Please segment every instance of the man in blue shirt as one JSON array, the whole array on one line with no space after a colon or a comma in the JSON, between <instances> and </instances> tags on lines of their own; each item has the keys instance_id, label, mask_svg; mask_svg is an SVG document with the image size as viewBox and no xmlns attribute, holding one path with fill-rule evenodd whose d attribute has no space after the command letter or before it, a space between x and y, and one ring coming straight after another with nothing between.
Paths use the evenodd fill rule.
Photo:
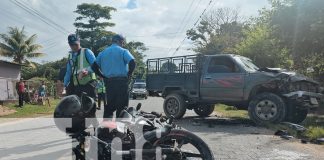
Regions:
<instances>
[{"instance_id":1,"label":"man in blue shirt","mask_svg":"<svg viewBox=\"0 0 324 160\"><path fill-rule=\"evenodd\" d=\"M94 73L91 68L91 66L95 61L95 57L93 53L90 49L82 48L81 49L80 41L79 37L75 34L72 34L68 36L68 42L71 49L71 50L68 57L68 61L66 67L66 72L64 78L64 86L66 87L67 95L71 95L74 94L80 96L82 92L88 93L86 94L94 99L96 96L95 90L96 84L96 78Z\"/></svg>"},{"instance_id":2,"label":"man in blue shirt","mask_svg":"<svg viewBox=\"0 0 324 160\"><path fill-rule=\"evenodd\" d=\"M104 78L106 88L107 100L107 104L104 110L104 118L112 118L115 111L116 111L116 117L119 117L120 113L124 108L128 106L129 95L128 92L128 81L132 74L136 66L134 58L128 50L123 48L125 44L125 38L120 35L115 35L112 39L113 44L100 53L97 58L94 64L93 69L97 72L95 68L99 68L99 70Z\"/></svg>"}]
</instances>

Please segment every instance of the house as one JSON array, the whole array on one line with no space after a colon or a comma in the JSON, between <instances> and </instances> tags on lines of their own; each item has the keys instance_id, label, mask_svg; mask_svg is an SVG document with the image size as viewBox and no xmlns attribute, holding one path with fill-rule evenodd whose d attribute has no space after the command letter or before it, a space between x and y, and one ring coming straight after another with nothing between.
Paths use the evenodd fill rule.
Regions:
<instances>
[{"instance_id":1,"label":"house","mask_svg":"<svg viewBox=\"0 0 324 160\"><path fill-rule=\"evenodd\" d=\"M0 102L11 100L15 100L18 99L18 96L16 92L16 82L18 82L21 77L21 65L15 63L2 60L0 60Z\"/></svg>"}]
</instances>

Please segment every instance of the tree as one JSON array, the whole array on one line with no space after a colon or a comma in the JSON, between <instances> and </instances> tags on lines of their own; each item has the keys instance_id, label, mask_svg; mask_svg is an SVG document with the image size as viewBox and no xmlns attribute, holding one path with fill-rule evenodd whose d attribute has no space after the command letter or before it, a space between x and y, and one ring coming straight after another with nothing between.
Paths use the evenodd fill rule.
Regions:
<instances>
[{"instance_id":1,"label":"tree","mask_svg":"<svg viewBox=\"0 0 324 160\"><path fill-rule=\"evenodd\" d=\"M140 79L144 78L145 70L145 64L143 60L144 58L145 57L143 52L147 50L147 49L144 44L145 43L140 42L136 42L132 41L128 43L126 43L126 47L134 57L135 59L136 65L137 65L135 70L134 72L134 76L135 74L136 78Z\"/></svg>"},{"instance_id":2,"label":"tree","mask_svg":"<svg viewBox=\"0 0 324 160\"><path fill-rule=\"evenodd\" d=\"M58 79L59 72L63 65L64 66L65 66L67 62L67 58L63 58L63 59L52 62L50 62L43 64L39 64L35 63L36 68L32 68L28 66L23 66L22 71L22 77L25 79L30 79L34 77L39 77L46 78L49 80L54 81Z\"/></svg>"},{"instance_id":3,"label":"tree","mask_svg":"<svg viewBox=\"0 0 324 160\"><path fill-rule=\"evenodd\" d=\"M168 62L162 64L161 69L160 67L160 72L164 72L173 73L178 69L177 65L173 63L168 61Z\"/></svg>"},{"instance_id":4,"label":"tree","mask_svg":"<svg viewBox=\"0 0 324 160\"><path fill-rule=\"evenodd\" d=\"M97 55L102 49L103 51L103 46L107 46L111 43L110 36L111 38L114 33L109 31L104 30L108 27L113 27L115 24L108 21L111 19L111 12L116 10L115 8L108 6L102 6L98 4L94 4L84 3L77 6L77 10L75 12L79 14L79 15L76 19L74 24L81 39L81 43L83 47L89 48Z\"/></svg>"},{"instance_id":5,"label":"tree","mask_svg":"<svg viewBox=\"0 0 324 160\"><path fill-rule=\"evenodd\" d=\"M212 11L202 18L199 24L196 28L188 30L187 33L188 38L193 41L196 47L193 50L198 53L203 54L217 54L226 52L231 53L235 45L241 41L242 37L242 30L244 26L240 21L241 19L237 10L232 9L228 8L222 8Z\"/></svg>"},{"instance_id":6,"label":"tree","mask_svg":"<svg viewBox=\"0 0 324 160\"><path fill-rule=\"evenodd\" d=\"M77 6L77 10L75 12L79 14L80 16L76 18L76 22L73 24L78 28L76 32L80 35L82 47L91 48L95 55L98 55L100 51L102 51L108 46L112 44L111 38L117 33L105 30L108 27L113 27L115 24L108 21L111 19L111 12L116 10L115 8L107 6L102 6L98 4L90 4L84 3ZM143 78L145 70L145 65L143 61L144 56L143 52L147 50L146 46L141 42L132 41L126 44L125 49L126 47L135 58L137 65L134 75L135 74L137 78Z\"/></svg>"},{"instance_id":7,"label":"tree","mask_svg":"<svg viewBox=\"0 0 324 160\"><path fill-rule=\"evenodd\" d=\"M266 17L269 21L270 26L273 28L272 34L280 40L280 45L277 47L285 47L289 49L289 53L294 61L294 68L300 72L307 74L307 68L313 68L315 72L314 75L324 75L324 7L324 0L271 0L270 2L272 7L265 12L266 14L260 16Z\"/></svg>"},{"instance_id":8,"label":"tree","mask_svg":"<svg viewBox=\"0 0 324 160\"><path fill-rule=\"evenodd\" d=\"M9 27L9 30L7 34L0 34L0 38L2 39L2 42L0 42L0 55L6 57L13 58L13 61L19 64L24 64L29 65L33 64L27 59L38 57L45 55L44 53L37 52L43 47L40 45L35 43L37 36L36 34L31 35L33 36L28 37L25 32L24 27L20 30L19 28L15 27Z\"/></svg>"},{"instance_id":9,"label":"tree","mask_svg":"<svg viewBox=\"0 0 324 160\"><path fill-rule=\"evenodd\" d=\"M293 65L290 59L289 60L288 49L286 48L282 48L278 47L280 43L278 39L271 37L271 31L269 27L265 24L256 24L247 29L243 32L245 39L235 47L236 53L244 56L248 57L253 60L256 65L260 67L280 67L289 68Z\"/></svg>"}]
</instances>

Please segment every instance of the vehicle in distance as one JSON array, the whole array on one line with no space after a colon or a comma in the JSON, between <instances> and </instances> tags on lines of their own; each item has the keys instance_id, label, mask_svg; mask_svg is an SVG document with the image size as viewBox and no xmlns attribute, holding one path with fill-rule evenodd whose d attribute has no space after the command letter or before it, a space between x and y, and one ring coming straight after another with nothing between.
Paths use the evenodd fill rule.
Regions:
<instances>
[{"instance_id":1,"label":"vehicle in distance","mask_svg":"<svg viewBox=\"0 0 324 160\"><path fill-rule=\"evenodd\" d=\"M131 97L134 99L137 99L139 96L139 98L143 98L147 99L148 95L148 93L146 89L146 83L144 82L135 82L132 87L131 93Z\"/></svg>"},{"instance_id":2,"label":"vehicle in distance","mask_svg":"<svg viewBox=\"0 0 324 160\"><path fill-rule=\"evenodd\" d=\"M164 99L164 111L167 116L173 116L178 119L184 116L187 109L192 109L200 116L209 116L214 110L215 104L220 103L235 106L240 109L244 109L248 110L250 119L257 123L277 123L283 121L288 121L298 123L302 121L306 118L309 109L313 109L319 107L319 101L324 98L320 91L319 83L311 79L301 75L278 68L259 68L253 64L251 60L243 56L228 54L221 54L217 55L196 55L148 59L147 64L147 73L146 82L149 95L161 95Z\"/></svg>"}]
</instances>

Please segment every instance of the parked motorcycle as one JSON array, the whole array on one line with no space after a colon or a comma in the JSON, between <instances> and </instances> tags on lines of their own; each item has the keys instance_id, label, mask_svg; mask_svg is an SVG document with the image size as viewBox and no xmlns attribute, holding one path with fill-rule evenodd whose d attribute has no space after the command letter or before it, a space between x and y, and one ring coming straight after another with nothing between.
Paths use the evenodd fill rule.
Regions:
<instances>
[{"instance_id":1,"label":"parked motorcycle","mask_svg":"<svg viewBox=\"0 0 324 160\"><path fill-rule=\"evenodd\" d=\"M87 127L75 127L79 129L69 130L65 129L65 132L74 131L70 136L78 141L78 145L73 148L74 159L78 160L93 159L104 160L117 159L112 157L119 157L126 160L137 159L151 159L179 160L192 159L213 160L214 156L207 144L200 138L196 135L177 126L173 122L173 118L167 118L155 112L148 113L140 110L142 104L138 104L137 107L130 107L123 111L117 121L103 121L100 125L95 128L94 132L87 131ZM63 117L59 110L63 110L59 103L56 112L54 115L55 119ZM84 125L80 119L76 120L76 116L70 116L74 121L72 119L72 126L77 124L76 123ZM87 111L92 110L88 107L83 107L82 105L83 101L88 102L81 97L80 103L81 107L75 107L78 108L83 108ZM62 127L60 127L59 120L55 120L56 125L62 130ZM88 113L82 113L78 115L85 115ZM140 147L136 145L141 144Z\"/></svg>"}]
</instances>

